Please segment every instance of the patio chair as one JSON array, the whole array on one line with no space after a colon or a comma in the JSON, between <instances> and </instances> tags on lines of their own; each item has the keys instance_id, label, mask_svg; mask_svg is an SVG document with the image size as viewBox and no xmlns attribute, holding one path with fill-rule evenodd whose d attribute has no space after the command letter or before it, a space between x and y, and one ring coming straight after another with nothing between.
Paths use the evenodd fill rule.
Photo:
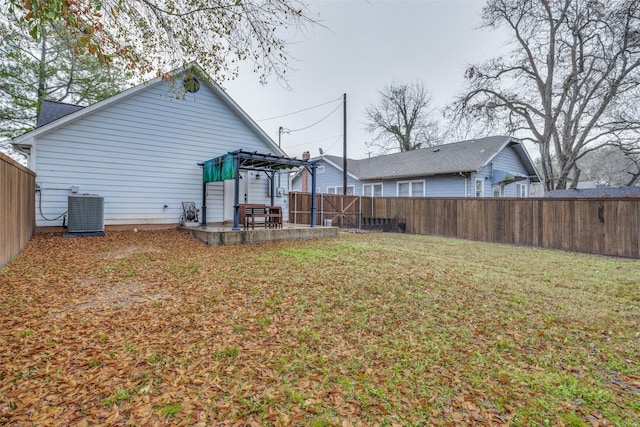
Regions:
<instances>
[{"instance_id":1,"label":"patio chair","mask_svg":"<svg viewBox=\"0 0 640 427\"><path fill-rule=\"evenodd\" d=\"M182 202L183 213L180 218L180 225L185 226L187 222L198 222L198 217L199 209L196 208L195 202Z\"/></svg>"}]
</instances>

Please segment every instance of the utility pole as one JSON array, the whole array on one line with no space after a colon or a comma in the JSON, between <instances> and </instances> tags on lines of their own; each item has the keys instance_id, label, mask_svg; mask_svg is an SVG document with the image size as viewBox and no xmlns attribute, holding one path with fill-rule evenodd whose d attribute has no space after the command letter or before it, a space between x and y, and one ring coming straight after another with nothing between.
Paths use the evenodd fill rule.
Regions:
<instances>
[{"instance_id":1,"label":"utility pole","mask_svg":"<svg viewBox=\"0 0 640 427\"><path fill-rule=\"evenodd\" d=\"M281 147L281 136L283 131L283 127L281 126L280 125L278 132L278 145L280 149Z\"/></svg>"},{"instance_id":2,"label":"utility pole","mask_svg":"<svg viewBox=\"0 0 640 427\"><path fill-rule=\"evenodd\" d=\"M347 95L345 92L343 95L343 195L347 195Z\"/></svg>"}]
</instances>

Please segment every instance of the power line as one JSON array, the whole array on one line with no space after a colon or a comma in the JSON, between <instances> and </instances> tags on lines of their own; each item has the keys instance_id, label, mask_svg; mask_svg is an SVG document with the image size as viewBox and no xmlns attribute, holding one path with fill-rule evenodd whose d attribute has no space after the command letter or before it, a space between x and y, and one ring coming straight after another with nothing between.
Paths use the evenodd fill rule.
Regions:
<instances>
[{"instance_id":1,"label":"power line","mask_svg":"<svg viewBox=\"0 0 640 427\"><path fill-rule=\"evenodd\" d=\"M331 149L339 142L340 142L343 136L344 135L335 135L335 136L316 141L302 143L300 144L291 145L287 146L287 150L293 148L305 145L311 144L312 142L316 142L333 139L333 143L328 147L330 148L323 149L324 153L324 154L328 154Z\"/></svg>"},{"instance_id":2,"label":"power line","mask_svg":"<svg viewBox=\"0 0 640 427\"><path fill-rule=\"evenodd\" d=\"M325 150L325 154L329 152L340 140L343 136L344 135L340 135L339 137L335 139L334 143L328 148Z\"/></svg>"},{"instance_id":3,"label":"power line","mask_svg":"<svg viewBox=\"0 0 640 427\"><path fill-rule=\"evenodd\" d=\"M267 121L285 117L303 112L336 102L342 99L340 97L333 100L300 110L285 114L268 118L257 120L255 121L258 122Z\"/></svg>"},{"instance_id":4,"label":"power line","mask_svg":"<svg viewBox=\"0 0 640 427\"><path fill-rule=\"evenodd\" d=\"M287 145L286 147L287 149L315 143L329 140L333 140L337 138L341 138L343 134L338 134L340 135L335 135L330 137L319 139L311 141L307 141L302 143L298 143L293 145Z\"/></svg>"},{"instance_id":5,"label":"power line","mask_svg":"<svg viewBox=\"0 0 640 427\"><path fill-rule=\"evenodd\" d=\"M287 129L288 133L296 132L308 129L320 123L328 118L334 113L341 107L342 107L342 103L339 105L333 110L328 114L321 119L314 123L305 127L297 129Z\"/></svg>"}]
</instances>

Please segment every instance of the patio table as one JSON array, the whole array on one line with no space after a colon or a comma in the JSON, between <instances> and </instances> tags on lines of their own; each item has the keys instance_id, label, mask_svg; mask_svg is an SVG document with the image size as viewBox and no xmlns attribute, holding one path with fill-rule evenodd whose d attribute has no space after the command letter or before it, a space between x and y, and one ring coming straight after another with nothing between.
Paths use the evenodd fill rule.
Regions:
<instances>
[{"instance_id":1,"label":"patio table","mask_svg":"<svg viewBox=\"0 0 640 427\"><path fill-rule=\"evenodd\" d=\"M270 206L262 204L245 204L240 206L240 218L244 225L245 231L248 227L250 221L251 229L255 229L256 222L255 218L264 218L264 221L258 221L257 224L262 225L266 228L282 228L282 208L279 206Z\"/></svg>"}]
</instances>

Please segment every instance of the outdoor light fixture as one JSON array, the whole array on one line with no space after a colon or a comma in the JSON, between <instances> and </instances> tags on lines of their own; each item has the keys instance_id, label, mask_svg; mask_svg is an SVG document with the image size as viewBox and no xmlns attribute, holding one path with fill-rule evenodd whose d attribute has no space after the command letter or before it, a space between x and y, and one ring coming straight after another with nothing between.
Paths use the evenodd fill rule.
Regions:
<instances>
[{"instance_id":1,"label":"outdoor light fixture","mask_svg":"<svg viewBox=\"0 0 640 427\"><path fill-rule=\"evenodd\" d=\"M260 175L257 171L256 174L256 180L260 180L261 178L260 179Z\"/></svg>"}]
</instances>

